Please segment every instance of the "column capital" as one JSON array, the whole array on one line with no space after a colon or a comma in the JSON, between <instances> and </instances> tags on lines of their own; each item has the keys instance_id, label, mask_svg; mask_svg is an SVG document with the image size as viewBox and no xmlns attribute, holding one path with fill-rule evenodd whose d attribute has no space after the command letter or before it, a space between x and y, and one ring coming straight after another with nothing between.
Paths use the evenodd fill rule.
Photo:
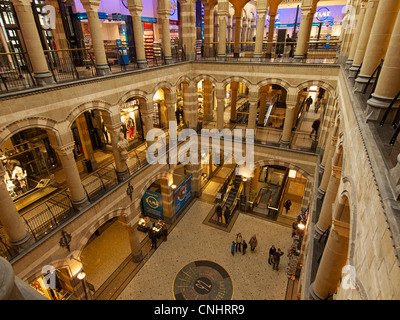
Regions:
<instances>
[{"instance_id":1,"label":"column capital","mask_svg":"<svg viewBox=\"0 0 400 320\"><path fill-rule=\"evenodd\" d=\"M72 142L65 145L59 146L55 145L51 145L54 150L55 151L56 151L59 156L62 156L67 155L73 152L75 146L75 142Z\"/></svg>"},{"instance_id":2,"label":"column capital","mask_svg":"<svg viewBox=\"0 0 400 320\"><path fill-rule=\"evenodd\" d=\"M338 166L335 166L333 163L332 166L332 177L333 175L336 179L340 179L341 177L342 172L342 168ZM333 159L332 160L333 162Z\"/></svg>"},{"instance_id":3,"label":"column capital","mask_svg":"<svg viewBox=\"0 0 400 320\"><path fill-rule=\"evenodd\" d=\"M99 10L100 0L81 0L81 2L83 6L86 11L97 11Z\"/></svg>"},{"instance_id":4,"label":"column capital","mask_svg":"<svg viewBox=\"0 0 400 320\"><path fill-rule=\"evenodd\" d=\"M29 6L30 8L32 1L32 0L11 0L12 4L15 6Z\"/></svg>"},{"instance_id":5,"label":"column capital","mask_svg":"<svg viewBox=\"0 0 400 320\"><path fill-rule=\"evenodd\" d=\"M334 219L332 221L332 227L331 232L333 232L337 234L337 235L341 237L345 237L345 238L349 236L350 227L349 223Z\"/></svg>"}]
</instances>

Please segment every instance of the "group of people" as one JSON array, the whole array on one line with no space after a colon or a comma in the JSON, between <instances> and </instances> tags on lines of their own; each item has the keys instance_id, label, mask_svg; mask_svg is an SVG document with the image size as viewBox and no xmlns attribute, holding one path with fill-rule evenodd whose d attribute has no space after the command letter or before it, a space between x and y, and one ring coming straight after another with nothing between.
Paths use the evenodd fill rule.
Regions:
<instances>
[{"instance_id":1,"label":"group of people","mask_svg":"<svg viewBox=\"0 0 400 320\"><path fill-rule=\"evenodd\" d=\"M241 235L241 233L236 234L236 238L233 242L232 240L231 249L231 254L233 255L238 251L242 253L242 255L244 255L248 246L248 245ZM257 240L256 235L254 235L250 238L249 243L251 251L254 251L257 245Z\"/></svg>"},{"instance_id":2,"label":"group of people","mask_svg":"<svg viewBox=\"0 0 400 320\"><path fill-rule=\"evenodd\" d=\"M279 247L277 250L273 244L269 250L269 252L268 263L273 266L273 270L279 271L277 270L279 269L280 257L284 254Z\"/></svg>"},{"instance_id":3,"label":"group of people","mask_svg":"<svg viewBox=\"0 0 400 320\"><path fill-rule=\"evenodd\" d=\"M274 270L278 271L279 267L280 259L280 257L284 254L279 247L277 250L273 244L269 250L268 263L273 266L273 270ZM241 233L237 233L235 241L232 241L231 248L231 253L233 257L238 251L242 253L242 255L244 255L248 246L245 240L243 240ZM251 251L254 251L257 245L257 240L256 235L254 235L250 238L249 242L249 246L250 244Z\"/></svg>"}]
</instances>

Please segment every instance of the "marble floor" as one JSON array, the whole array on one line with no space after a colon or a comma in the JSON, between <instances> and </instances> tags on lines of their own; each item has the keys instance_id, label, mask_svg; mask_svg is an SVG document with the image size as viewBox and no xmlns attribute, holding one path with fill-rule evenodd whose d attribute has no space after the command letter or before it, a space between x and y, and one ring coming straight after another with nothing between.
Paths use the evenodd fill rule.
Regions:
<instances>
[{"instance_id":1,"label":"marble floor","mask_svg":"<svg viewBox=\"0 0 400 320\"><path fill-rule=\"evenodd\" d=\"M288 261L287 252L291 245L292 241L290 228L268 221L242 213L240 213L232 229L227 232L202 223L212 208L212 204L197 199L168 236L168 240L160 244L158 248L116 299L121 300L170 300L174 299L172 290L175 277L182 267L195 260L209 260L215 262L227 270L232 279L234 288L233 299L252 300L284 300L288 279L286 274ZM248 248L245 255L238 253L232 256L230 250L231 244L239 231L247 242L254 233L257 237L258 245L254 253ZM274 271L267 261L269 248L273 244L285 253L281 258L279 271Z\"/></svg>"}]
</instances>

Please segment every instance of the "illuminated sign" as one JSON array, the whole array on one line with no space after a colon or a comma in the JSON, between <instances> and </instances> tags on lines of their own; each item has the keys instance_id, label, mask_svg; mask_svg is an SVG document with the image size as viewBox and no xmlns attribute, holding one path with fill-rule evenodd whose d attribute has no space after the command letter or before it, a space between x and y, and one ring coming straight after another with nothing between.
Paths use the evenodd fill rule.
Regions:
<instances>
[{"instance_id":1,"label":"illuminated sign","mask_svg":"<svg viewBox=\"0 0 400 320\"><path fill-rule=\"evenodd\" d=\"M177 0L171 0L170 3L171 11L170 16L174 16L177 11Z\"/></svg>"},{"instance_id":2,"label":"illuminated sign","mask_svg":"<svg viewBox=\"0 0 400 320\"><path fill-rule=\"evenodd\" d=\"M315 17L318 21L323 22L328 20L329 17L330 19L331 13L331 12L328 7L320 7L315 14Z\"/></svg>"}]
</instances>

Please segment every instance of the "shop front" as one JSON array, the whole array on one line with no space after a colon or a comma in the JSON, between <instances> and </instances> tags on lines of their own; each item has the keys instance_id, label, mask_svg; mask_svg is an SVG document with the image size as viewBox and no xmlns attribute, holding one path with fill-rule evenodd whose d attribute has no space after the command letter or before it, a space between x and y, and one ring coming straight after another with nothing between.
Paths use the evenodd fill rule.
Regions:
<instances>
[{"instance_id":1,"label":"shop front","mask_svg":"<svg viewBox=\"0 0 400 320\"><path fill-rule=\"evenodd\" d=\"M143 134L143 128L141 114L139 108L140 103L139 99L131 98L125 102L122 106L120 110L120 116L122 125L121 126L121 130L124 134L125 139L129 142L129 149L131 149L138 144L144 141Z\"/></svg>"},{"instance_id":2,"label":"shop front","mask_svg":"<svg viewBox=\"0 0 400 320\"><path fill-rule=\"evenodd\" d=\"M38 200L42 197L56 190L57 189L50 186L53 172L61 166L56 155L50 144L45 130L33 128L22 131L14 135L1 146L1 153L0 157L5 171L5 183L10 194L18 210Z\"/></svg>"}]
</instances>

